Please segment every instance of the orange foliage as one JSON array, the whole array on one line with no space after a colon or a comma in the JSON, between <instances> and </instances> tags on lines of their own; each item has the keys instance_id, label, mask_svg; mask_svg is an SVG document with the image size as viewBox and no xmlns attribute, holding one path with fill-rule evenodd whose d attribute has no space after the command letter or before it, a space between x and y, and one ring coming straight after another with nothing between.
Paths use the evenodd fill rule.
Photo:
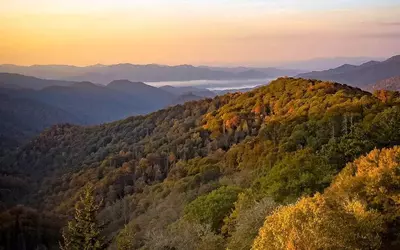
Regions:
<instances>
[{"instance_id":1,"label":"orange foliage","mask_svg":"<svg viewBox=\"0 0 400 250\"><path fill-rule=\"evenodd\" d=\"M252 112L258 115L262 113L262 108L261 104L257 104L253 109Z\"/></svg>"},{"instance_id":2,"label":"orange foliage","mask_svg":"<svg viewBox=\"0 0 400 250\"><path fill-rule=\"evenodd\" d=\"M389 97L389 92L385 90L378 90L376 93L377 98L381 100L382 102L386 103L388 101Z\"/></svg>"},{"instance_id":3,"label":"orange foliage","mask_svg":"<svg viewBox=\"0 0 400 250\"><path fill-rule=\"evenodd\" d=\"M233 117L225 121L225 125L227 128L231 128L232 129L238 127L240 123L240 117L238 115L234 115Z\"/></svg>"}]
</instances>

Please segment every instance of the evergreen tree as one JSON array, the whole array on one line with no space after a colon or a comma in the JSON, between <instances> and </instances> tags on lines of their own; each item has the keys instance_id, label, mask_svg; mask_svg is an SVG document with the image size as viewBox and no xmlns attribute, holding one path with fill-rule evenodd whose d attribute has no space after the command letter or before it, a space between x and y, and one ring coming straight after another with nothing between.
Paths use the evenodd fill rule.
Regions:
<instances>
[{"instance_id":1,"label":"evergreen tree","mask_svg":"<svg viewBox=\"0 0 400 250\"><path fill-rule=\"evenodd\" d=\"M99 226L96 220L96 215L99 209L101 204L97 204L93 195L93 185L88 185L85 189L83 193L80 197L80 201L76 204L75 209L75 213L74 220L68 222L67 230L63 232L62 236L65 243L60 246L62 250L96 250L105 249L104 239L101 235L101 226Z\"/></svg>"}]
</instances>

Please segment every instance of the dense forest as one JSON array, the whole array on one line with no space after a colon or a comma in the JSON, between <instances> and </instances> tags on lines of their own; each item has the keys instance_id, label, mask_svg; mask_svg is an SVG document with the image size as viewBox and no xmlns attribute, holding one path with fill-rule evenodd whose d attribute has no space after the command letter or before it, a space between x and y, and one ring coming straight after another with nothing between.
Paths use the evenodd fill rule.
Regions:
<instances>
[{"instance_id":1,"label":"dense forest","mask_svg":"<svg viewBox=\"0 0 400 250\"><path fill-rule=\"evenodd\" d=\"M343 84L296 78L279 78L268 85L245 93L235 93L173 106L153 113L95 126L57 125L46 130L26 144L0 159L0 249L79 249L84 244L90 249L298 249L400 249L399 213L400 197L400 148L395 146L400 143L400 92L380 90L373 94Z\"/></svg>"}]
</instances>

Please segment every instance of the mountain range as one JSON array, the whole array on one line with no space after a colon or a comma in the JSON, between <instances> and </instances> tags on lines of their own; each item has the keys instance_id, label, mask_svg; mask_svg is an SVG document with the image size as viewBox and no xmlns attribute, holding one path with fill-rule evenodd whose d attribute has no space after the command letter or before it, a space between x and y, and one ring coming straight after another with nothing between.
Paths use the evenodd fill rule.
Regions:
<instances>
[{"instance_id":1,"label":"mountain range","mask_svg":"<svg viewBox=\"0 0 400 250\"><path fill-rule=\"evenodd\" d=\"M4 65L0 65L0 72L14 73L46 79L70 81L87 81L104 85L114 80L121 79L126 79L135 82L149 82L172 81L209 80L223 80L246 79L254 79L275 78L281 76L292 76L301 72L299 71L287 69L265 68L253 68L241 67L233 68L211 67L186 65L170 66L154 64L144 65L127 64L103 65L95 65L82 67L63 65L36 65L30 66Z\"/></svg>"},{"instance_id":2,"label":"mountain range","mask_svg":"<svg viewBox=\"0 0 400 250\"><path fill-rule=\"evenodd\" d=\"M369 85L374 84L379 81L384 80L388 78L400 75L400 54L383 61L371 61L358 65L345 64L339 67L327 70L319 71L315 71L298 75L298 77L313 79L325 80L338 82L362 88L368 88Z\"/></svg>"},{"instance_id":3,"label":"mountain range","mask_svg":"<svg viewBox=\"0 0 400 250\"><path fill-rule=\"evenodd\" d=\"M0 73L0 94L1 98L0 119L0 135L1 139L0 154L5 150L17 146L22 142L54 124L63 123L86 125L91 125L114 121L135 115L145 114L175 104L181 104L187 101L196 100L215 96L216 94L209 90L190 87L178 87L166 86L159 88L151 86L141 82L133 82L126 80L115 80L106 85L97 85L90 82L78 82L40 79L33 77L7 73Z\"/></svg>"},{"instance_id":4,"label":"mountain range","mask_svg":"<svg viewBox=\"0 0 400 250\"><path fill-rule=\"evenodd\" d=\"M344 64L360 65L361 64L370 61L381 61L385 59L380 57L333 57L331 58L317 58L306 60L292 62L280 63L275 63L280 68L284 68L295 69L300 70L306 72L315 71L319 71L338 67Z\"/></svg>"},{"instance_id":5,"label":"mountain range","mask_svg":"<svg viewBox=\"0 0 400 250\"><path fill-rule=\"evenodd\" d=\"M111 66L97 65L86 67L64 66L57 65L51 66L35 66L25 67L9 65L0 65L0 70L14 71L51 78L64 78L70 80L51 80L11 73L0 73L0 93L2 97L2 107L0 115L2 122L0 129L0 135L2 139L1 150L12 148L51 125L59 123L68 123L86 125L99 124L125 118L129 116L145 114L173 105L205 98L210 98L230 92L244 92L249 91L253 88L215 91L188 86L184 87L178 87L167 85L157 88L139 81L117 80L119 76L138 77L143 79L154 80L146 77L155 77L161 80L194 79L207 77L214 78L236 77L241 78L271 76L275 74L296 73L292 70L281 70L273 68L256 68L240 67L232 68L182 65L174 67L158 65L143 65L120 64ZM299 77L332 81L336 81L372 91L379 89L398 90L398 77L400 73L400 56L395 56L384 61L371 61L358 65L345 64L333 69L300 74ZM97 74L102 80L98 81L96 77L76 77L78 76ZM72 81L88 79L94 80L103 84L97 84L87 81ZM170 73L177 78L167 78ZM113 79L109 83L105 84L106 79ZM106 74L104 78L99 75ZM28 118L31 122L27 123Z\"/></svg>"}]
</instances>

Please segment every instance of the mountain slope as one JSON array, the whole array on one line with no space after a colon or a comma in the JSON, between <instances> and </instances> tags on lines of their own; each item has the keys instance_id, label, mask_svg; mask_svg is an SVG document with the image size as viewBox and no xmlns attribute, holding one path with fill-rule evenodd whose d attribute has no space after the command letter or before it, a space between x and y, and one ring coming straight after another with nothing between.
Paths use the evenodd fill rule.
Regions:
<instances>
[{"instance_id":1,"label":"mountain slope","mask_svg":"<svg viewBox=\"0 0 400 250\"><path fill-rule=\"evenodd\" d=\"M98 85L88 82L68 82L47 80L13 74L0 74L0 79L4 80L0 87L0 93L6 93L18 98L28 99L46 104L63 110L73 115L78 118L80 124L95 124L107 122L124 118L133 115L147 113L164 107L170 104L177 96L158 88L147 85L143 83L137 83L121 80L112 82L106 86ZM12 109L12 105L7 107Z\"/></svg>"},{"instance_id":2,"label":"mountain slope","mask_svg":"<svg viewBox=\"0 0 400 250\"><path fill-rule=\"evenodd\" d=\"M107 85L108 89L116 90L122 93L130 95L135 102L140 103L143 107L147 107L150 110L155 110L164 107L172 101L176 96L162 89L147 85L141 82L131 82L127 80L117 80L112 82Z\"/></svg>"},{"instance_id":3,"label":"mountain slope","mask_svg":"<svg viewBox=\"0 0 400 250\"><path fill-rule=\"evenodd\" d=\"M6 87L8 86L10 87L17 86L21 88L33 89L38 90L42 89L46 87L55 86L69 86L75 83L70 81L52 80L41 79L34 77L17 74L4 73L0 73L0 83L2 87Z\"/></svg>"},{"instance_id":4,"label":"mountain slope","mask_svg":"<svg viewBox=\"0 0 400 250\"><path fill-rule=\"evenodd\" d=\"M48 105L44 103L28 99L19 98L9 94L0 92L0 156L4 154L6 150L10 149L19 145L30 137L37 134L46 128L58 123L80 123L79 119L75 116L61 109Z\"/></svg>"},{"instance_id":5,"label":"mountain slope","mask_svg":"<svg viewBox=\"0 0 400 250\"><path fill-rule=\"evenodd\" d=\"M159 88L164 90L175 95L179 96L185 94L191 93L197 96L204 97L215 97L216 95L215 93L207 89L203 89L189 86L177 87L167 85L159 87Z\"/></svg>"},{"instance_id":6,"label":"mountain slope","mask_svg":"<svg viewBox=\"0 0 400 250\"><path fill-rule=\"evenodd\" d=\"M178 105L179 104L183 104L187 102L200 100L205 98L201 96L198 96L190 92L189 93L183 94L179 96L174 100L171 102L170 106Z\"/></svg>"},{"instance_id":7,"label":"mountain slope","mask_svg":"<svg viewBox=\"0 0 400 250\"><path fill-rule=\"evenodd\" d=\"M391 77L398 76L400 71L400 56L395 56L382 62L372 61L362 64L358 66L352 65L344 65L337 68L323 71L316 71L308 73L298 75L298 77L306 78L311 79L316 79L334 81L355 86L365 88L369 85L377 82Z\"/></svg>"},{"instance_id":8,"label":"mountain slope","mask_svg":"<svg viewBox=\"0 0 400 250\"><path fill-rule=\"evenodd\" d=\"M106 86L96 85L89 82L68 82L68 86L53 86L45 87L49 84L62 84L66 82L52 81L12 74L0 74L0 78L6 83L0 84L0 95L2 96L0 133L2 140L0 147L0 153L17 146L22 142L27 140L49 126L62 123L69 123L85 125L99 124L125 118L134 115L148 113L166 107L178 97L168 92L142 83L134 83L127 81L115 81Z\"/></svg>"},{"instance_id":9,"label":"mountain slope","mask_svg":"<svg viewBox=\"0 0 400 250\"><path fill-rule=\"evenodd\" d=\"M281 78L268 85L243 94L237 93L178 105L146 115L133 117L111 123L87 127L68 125L55 126L45 131L33 140L0 161L2 182L9 190L19 190L14 198L4 193L3 207L8 208L17 202L62 215L71 214L79 194L87 183L93 183L97 198L105 201L98 219L107 222L104 235L118 246L130 249L203 248L199 246L216 246L216 250L237 247L249 249L268 211L273 211L277 205L295 202L299 197L311 195L328 187L332 179L348 162L373 149L400 144L400 98L382 99L362 90L335 83L291 78ZM30 185L28 191L17 181L17 177Z\"/></svg>"},{"instance_id":10,"label":"mountain slope","mask_svg":"<svg viewBox=\"0 0 400 250\"><path fill-rule=\"evenodd\" d=\"M397 76L382 80L370 86L369 88L371 91L380 90L387 90L396 91L400 91L400 76Z\"/></svg>"},{"instance_id":11,"label":"mountain slope","mask_svg":"<svg viewBox=\"0 0 400 250\"><path fill-rule=\"evenodd\" d=\"M344 64L360 65L361 64L368 61L384 60L384 58L359 57L336 57L332 58L317 58L308 60L291 62L285 63L280 65L280 67L285 68L289 68L301 70L303 71L303 73L311 71L319 71L327 69L334 68L338 67Z\"/></svg>"},{"instance_id":12,"label":"mountain slope","mask_svg":"<svg viewBox=\"0 0 400 250\"><path fill-rule=\"evenodd\" d=\"M49 87L34 93L33 98L40 100L54 106L61 108L82 118L85 124L96 124L108 122L144 112L145 112L146 107L133 99L130 95L123 92L114 91L103 86L99 86L88 82L83 82L81 83L77 83L69 87Z\"/></svg>"}]
</instances>

